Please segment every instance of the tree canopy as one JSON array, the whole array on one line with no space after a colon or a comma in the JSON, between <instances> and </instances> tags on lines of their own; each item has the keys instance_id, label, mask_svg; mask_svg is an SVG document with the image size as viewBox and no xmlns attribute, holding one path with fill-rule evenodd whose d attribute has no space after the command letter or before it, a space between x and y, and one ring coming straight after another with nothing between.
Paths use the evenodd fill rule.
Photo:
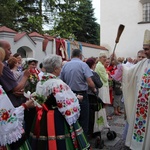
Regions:
<instances>
[{"instance_id":1,"label":"tree canopy","mask_svg":"<svg viewBox=\"0 0 150 150\"><path fill-rule=\"evenodd\" d=\"M92 6L91 0L4 0L0 0L0 25L2 26L4 25L17 31L20 31L31 32L35 31L42 34L44 33L48 33L51 35L58 35L62 37L63 38L69 38L70 36L76 40L80 41L99 45L100 41L100 26L96 21L95 17L94 16L94 10ZM53 29L47 29L47 31L44 31L43 26L43 24L51 24L53 21L54 25L53 23Z\"/></svg>"}]
</instances>

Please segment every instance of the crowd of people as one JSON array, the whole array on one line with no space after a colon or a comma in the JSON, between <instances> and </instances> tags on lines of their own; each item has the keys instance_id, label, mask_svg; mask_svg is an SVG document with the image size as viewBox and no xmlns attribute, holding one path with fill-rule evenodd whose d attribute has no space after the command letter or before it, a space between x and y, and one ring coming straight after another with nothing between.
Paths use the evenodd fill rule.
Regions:
<instances>
[{"instance_id":1,"label":"crowd of people","mask_svg":"<svg viewBox=\"0 0 150 150\"><path fill-rule=\"evenodd\" d=\"M97 101L102 104L102 108L106 108L110 104L114 109L114 115L125 115L126 122L126 126L123 138L126 140L126 146L134 150L150 150L150 145L148 141L150 137L149 103L150 95L150 59L150 31L146 29L145 33L143 46L143 50L138 51L136 60L130 58L125 59L122 57L117 58L114 52L109 58L104 52L101 52L97 58L91 57L83 61L82 51L79 49L75 49L72 51L71 60L63 62L61 56L53 54L46 56L41 63L34 58L27 58L23 63L20 53L12 54L9 42L1 40L0 43L0 123L0 149L5 150L31 150L84 150L88 150L92 149L89 142L89 137L92 138L94 125L95 113L98 104ZM120 109L120 102L124 102L125 107L124 112ZM107 115L107 119L114 119L108 113Z\"/></svg>"}]
</instances>

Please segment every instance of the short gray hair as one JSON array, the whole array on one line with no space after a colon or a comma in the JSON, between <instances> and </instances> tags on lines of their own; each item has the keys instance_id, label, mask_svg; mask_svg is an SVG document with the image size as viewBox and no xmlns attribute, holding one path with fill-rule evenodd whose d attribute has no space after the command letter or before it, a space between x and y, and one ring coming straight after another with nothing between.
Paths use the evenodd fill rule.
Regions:
<instances>
[{"instance_id":1,"label":"short gray hair","mask_svg":"<svg viewBox=\"0 0 150 150\"><path fill-rule=\"evenodd\" d=\"M47 73L51 73L55 71L53 70L62 66L62 60L61 56L52 54L53 55L50 55L45 58L44 58L43 62L43 66L45 69Z\"/></svg>"}]
</instances>

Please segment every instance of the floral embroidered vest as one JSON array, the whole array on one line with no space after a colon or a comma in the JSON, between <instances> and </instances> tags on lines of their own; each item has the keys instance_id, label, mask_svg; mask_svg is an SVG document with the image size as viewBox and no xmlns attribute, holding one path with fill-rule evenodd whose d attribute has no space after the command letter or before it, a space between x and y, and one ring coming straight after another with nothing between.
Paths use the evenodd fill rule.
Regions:
<instances>
[{"instance_id":1,"label":"floral embroidered vest","mask_svg":"<svg viewBox=\"0 0 150 150\"><path fill-rule=\"evenodd\" d=\"M142 78L141 88L140 88L138 97L136 107L136 113L133 133L133 139L137 142L143 143L144 142L146 127L148 119L148 111L149 103L150 87L150 69L148 69L146 68Z\"/></svg>"}]
</instances>

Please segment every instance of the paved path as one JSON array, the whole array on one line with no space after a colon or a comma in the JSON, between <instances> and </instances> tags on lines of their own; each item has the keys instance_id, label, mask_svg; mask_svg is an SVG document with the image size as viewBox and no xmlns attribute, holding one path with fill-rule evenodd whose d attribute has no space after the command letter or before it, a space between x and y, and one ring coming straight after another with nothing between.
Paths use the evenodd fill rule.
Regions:
<instances>
[{"instance_id":1,"label":"paved path","mask_svg":"<svg viewBox=\"0 0 150 150\"><path fill-rule=\"evenodd\" d=\"M117 116L113 114L113 108L112 106L108 106L106 110L107 112L107 114L111 114L113 118L112 120L108 120L109 125L111 130L115 131L117 134L117 135L116 139L111 141L107 139L107 135L108 129L103 129L101 132L101 136L104 141L104 148L103 146L102 150L129 150L125 145L125 143L123 139L122 138L123 131L125 126L124 114L120 115L122 116ZM92 138L94 139L90 139L90 143L92 147L92 150L98 150L101 148L95 148L95 144L96 138ZM122 104L122 111L123 109L123 102Z\"/></svg>"}]
</instances>

